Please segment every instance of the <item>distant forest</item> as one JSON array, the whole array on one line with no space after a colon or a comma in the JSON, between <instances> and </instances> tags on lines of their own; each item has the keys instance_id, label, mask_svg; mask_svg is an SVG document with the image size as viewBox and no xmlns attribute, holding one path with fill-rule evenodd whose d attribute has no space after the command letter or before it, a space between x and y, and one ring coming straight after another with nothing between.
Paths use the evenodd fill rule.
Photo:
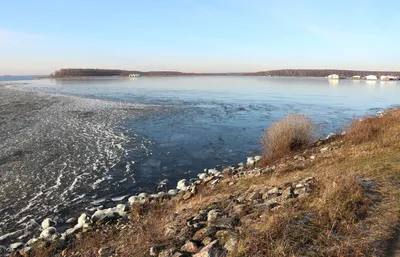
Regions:
<instances>
[{"instance_id":1,"label":"distant forest","mask_svg":"<svg viewBox=\"0 0 400 257\"><path fill-rule=\"evenodd\" d=\"M140 71L133 71L114 69L59 69L49 76L58 78L69 77L78 77L123 76L129 76L129 74L139 74L142 76L270 76L303 77L325 77L332 74L336 74L345 77L351 77L357 75L361 76L374 75L378 76L385 75L400 76L400 72L380 71L364 71L346 70L324 69L294 69L274 70L249 73L187 73L172 71L150 71L146 72Z\"/></svg>"}]
</instances>

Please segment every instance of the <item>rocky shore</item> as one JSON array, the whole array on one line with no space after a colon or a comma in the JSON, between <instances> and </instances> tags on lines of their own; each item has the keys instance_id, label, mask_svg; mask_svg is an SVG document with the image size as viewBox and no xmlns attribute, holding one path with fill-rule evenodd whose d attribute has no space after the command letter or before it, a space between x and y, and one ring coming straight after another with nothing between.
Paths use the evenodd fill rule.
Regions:
<instances>
[{"instance_id":1,"label":"rocky shore","mask_svg":"<svg viewBox=\"0 0 400 257\"><path fill-rule=\"evenodd\" d=\"M83 234L90 232L99 232L104 229L122 229L128 227L130 220L134 218L135 209L148 206L161 205L169 201L176 200L185 202L196 196L200 190L212 190L219 185L229 188L243 179L260 176L284 169L289 166L305 166L327 152L332 151L334 146L322 147L317 146L302 153L285 159L273 166L258 167L257 163L261 160L261 156L247 157L247 162L228 167L218 166L212 169L206 169L195 178L189 180L185 179L178 181L176 188L152 194L144 193L130 196L126 204L119 204L112 208L103 209L100 207L96 210L85 212L76 218L70 218L66 222L70 227L63 232L58 232L55 226L56 222L49 218L42 221L41 226L41 232L39 238L31 238L27 243L17 242L13 243L8 246L0 246L0 256L29 256L34 248L56 245L60 256L86 256L81 253L70 250L69 246L81 238ZM167 245L153 245L148 252L149 256L165 257L170 256L223 256L237 247L238 238L241 228L249 225L267 210L276 211L291 202L306 197L313 191L316 181L314 177L306 177L271 187L263 185L252 185L247 190L223 200L214 202L206 208L201 210L193 216L184 219L186 223L182 225L178 214L164 229L165 234L176 239L172 248ZM99 247L96 256L120 256L114 249ZM325 139L318 141L315 145L322 145L339 136L332 134Z\"/></svg>"}]
</instances>

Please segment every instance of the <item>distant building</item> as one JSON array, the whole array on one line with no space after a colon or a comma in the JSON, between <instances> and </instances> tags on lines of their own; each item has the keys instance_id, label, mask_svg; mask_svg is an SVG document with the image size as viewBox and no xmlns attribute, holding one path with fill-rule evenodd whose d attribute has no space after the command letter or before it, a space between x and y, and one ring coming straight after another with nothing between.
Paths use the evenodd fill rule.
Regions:
<instances>
[{"instance_id":1,"label":"distant building","mask_svg":"<svg viewBox=\"0 0 400 257\"><path fill-rule=\"evenodd\" d=\"M361 76L360 75L356 75L351 78L353 79L361 79Z\"/></svg>"},{"instance_id":2,"label":"distant building","mask_svg":"<svg viewBox=\"0 0 400 257\"><path fill-rule=\"evenodd\" d=\"M335 74L332 74L326 77L329 79L339 79L339 75Z\"/></svg>"},{"instance_id":3,"label":"distant building","mask_svg":"<svg viewBox=\"0 0 400 257\"><path fill-rule=\"evenodd\" d=\"M130 73L129 78L136 78L140 77L140 74L131 74Z\"/></svg>"},{"instance_id":4,"label":"distant building","mask_svg":"<svg viewBox=\"0 0 400 257\"><path fill-rule=\"evenodd\" d=\"M382 75L381 77L380 75L380 80L388 81L389 80L398 80L398 77L392 76Z\"/></svg>"},{"instance_id":5,"label":"distant building","mask_svg":"<svg viewBox=\"0 0 400 257\"><path fill-rule=\"evenodd\" d=\"M365 76L365 79L368 80L377 80L378 79L377 76L373 75L369 75Z\"/></svg>"}]
</instances>

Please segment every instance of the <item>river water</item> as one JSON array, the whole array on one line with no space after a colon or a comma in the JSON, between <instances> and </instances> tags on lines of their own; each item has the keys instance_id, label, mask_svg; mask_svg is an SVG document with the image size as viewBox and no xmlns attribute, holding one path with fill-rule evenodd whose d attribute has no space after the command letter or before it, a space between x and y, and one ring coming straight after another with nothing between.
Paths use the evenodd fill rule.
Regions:
<instances>
[{"instance_id":1,"label":"river water","mask_svg":"<svg viewBox=\"0 0 400 257\"><path fill-rule=\"evenodd\" d=\"M37 225L44 217L52 217L62 224L67 218L76 216L91 207L113 205L125 201L129 195L145 191L153 192L159 190L159 182L168 179L167 188L174 188L178 179L194 177L205 168L242 162L246 157L260 154L260 137L264 129L281 117L292 112L309 115L321 125L324 135L343 129L352 118L375 113L380 110L399 105L400 83L389 81L356 81L348 80L330 81L320 78L214 77L171 77L149 78L143 77L138 79L118 78L78 79L45 79L4 82L0 97L0 134L1 138L0 155L0 243L23 240L38 232Z\"/></svg>"}]
</instances>

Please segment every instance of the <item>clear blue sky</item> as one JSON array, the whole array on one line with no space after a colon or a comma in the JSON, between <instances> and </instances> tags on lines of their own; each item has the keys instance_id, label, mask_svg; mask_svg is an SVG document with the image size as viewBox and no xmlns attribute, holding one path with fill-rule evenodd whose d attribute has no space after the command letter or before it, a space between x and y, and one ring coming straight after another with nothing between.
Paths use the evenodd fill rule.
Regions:
<instances>
[{"instance_id":1,"label":"clear blue sky","mask_svg":"<svg viewBox=\"0 0 400 257\"><path fill-rule=\"evenodd\" d=\"M70 67L88 67L151 70L172 70L206 72L249 71L288 68L331 68L387 70L400 70L400 1L344 0L327 1L288 0L284 1L270 0L149 0L134 1L70 0L66 1L44 0L16 0L10 1L2 0L0 6L0 74L48 74L56 69Z\"/></svg>"}]
</instances>

